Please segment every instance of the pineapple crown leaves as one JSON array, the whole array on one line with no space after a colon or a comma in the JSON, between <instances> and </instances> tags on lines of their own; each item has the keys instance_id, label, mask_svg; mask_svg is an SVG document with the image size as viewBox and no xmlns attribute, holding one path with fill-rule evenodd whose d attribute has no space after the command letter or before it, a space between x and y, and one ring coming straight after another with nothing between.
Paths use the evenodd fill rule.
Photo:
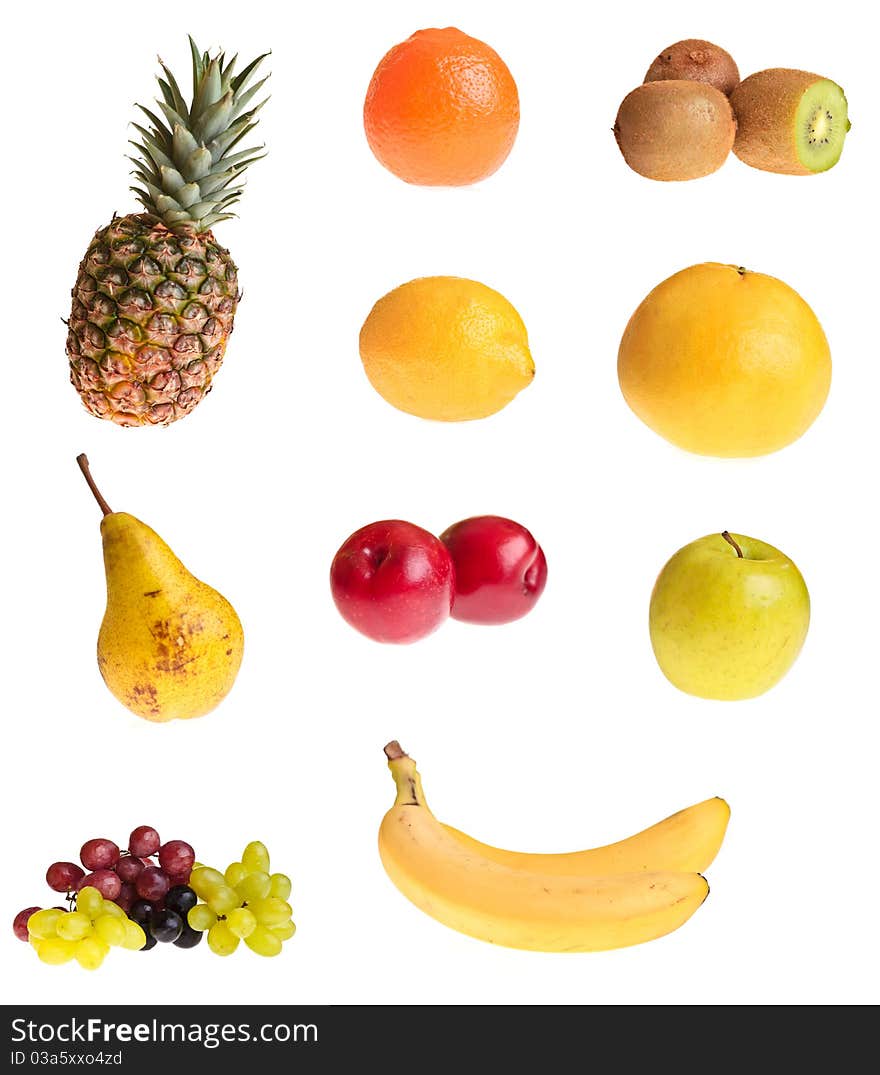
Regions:
<instances>
[{"instance_id":1,"label":"pineapple crown leaves","mask_svg":"<svg viewBox=\"0 0 880 1075\"><path fill-rule=\"evenodd\" d=\"M238 74L234 74L238 55L227 61L222 52L212 58L208 52L201 53L190 36L193 86L192 101L188 106L173 74L160 58L159 63L165 76L158 79L162 97L155 100L162 117L152 110L137 104L151 126L133 123L142 140L131 142L138 155L130 157L139 185L130 187L149 214L161 219L170 230L183 233L207 231L218 222L236 215L229 210L239 199L245 186L239 181L248 166L265 155L263 146L239 149L239 143L258 125L257 115L269 98L252 103L270 76L249 84L268 52L256 58Z\"/></svg>"}]
</instances>

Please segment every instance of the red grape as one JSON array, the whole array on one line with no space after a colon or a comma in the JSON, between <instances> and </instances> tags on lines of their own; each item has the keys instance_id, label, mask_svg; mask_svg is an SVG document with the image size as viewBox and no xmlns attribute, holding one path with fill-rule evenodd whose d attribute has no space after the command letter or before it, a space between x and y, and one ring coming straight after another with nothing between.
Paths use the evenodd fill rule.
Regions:
<instances>
[{"instance_id":1,"label":"red grape","mask_svg":"<svg viewBox=\"0 0 880 1075\"><path fill-rule=\"evenodd\" d=\"M34 906L20 911L15 917L13 924L13 931L16 937L21 940L27 942L29 938L27 923L30 916L41 908Z\"/></svg>"},{"instance_id":2,"label":"red grape","mask_svg":"<svg viewBox=\"0 0 880 1075\"><path fill-rule=\"evenodd\" d=\"M134 883L123 883L120 892L115 901L127 914L133 903L139 898Z\"/></svg>"},{"instance_id":3,"label":"red grape","mask_svg":"<svg viewBox=\"0 0 880 1075\"><path fill-rule=\"evenodd\" d=\"M123 883L133 883L144 869L144 863L139 857L131 856L122 856L116 866L116 872Z\"/></svg>"},{"instance_id":4,"label":"red grape","mask_svg":"<svg viewBox=\"0 0 880 1075\"><path fill-rule=\"evenodd\" d=\"M121 892L122 884L117 874L109 869L99 869L86 875L78 882L77 891L87 886L91 886L97 889L105 899L115 901Z\"/></svg>"},{"instance_id":5,"label":"red grape","mask_svg":"<svg viewBox=\"0 0 880 1075\"><path fill-rule=\"evenodd\" d=\"M55 862L47 869L46 880L50 888L58 892L66 892L77 889L78 883L85 873L81 867L71 862Z\"/></svg>"},{"instance_id":6,"label":"red grape","mask_svg":"<svg viewBox=\"0 0 880 1075\"><path fill-rule=\"evenodd\" d=\"M132 856L149 856L154 854L159 850L161 842L158 832L154 828L147 826L139 826L130 834L128 849Z\"/></svg>"},{"instance_id":7,"label":"red grape","mask_svg":"<svg viewBox=\"0 0 880 1075\"><path fill-rule=\"evenodd\" d=\"M167 877L162 870L156 867L151 866L145 868L138 877L135 883L136 889L139 897L154 903L159 900L163 899L171 886Z\"/></svg>"},{"instance_id":8,"label":"red grape","mask_svg":"<svg viewBox=\"0 0 880 1075\"><path fill-rule=\"evenodd\" d=\"M113 842L105 838L98 838L87 841L82 847L80 853L80 860L87 869L92 871L113 868L119 859L120 853L119 847Z\"/></svg>"},{"instance_id":9,"label":"red grape","mask_svg":"<svg viewBox=\"0 0 880 1075\"><path fill-rule=\"evenodd\" d=\"M181 840L171 840L162 845L159 850L159 863L162 869L168 874L188 877L195 860L195 854L192 846Z\"/></svg>"}]
</instances>

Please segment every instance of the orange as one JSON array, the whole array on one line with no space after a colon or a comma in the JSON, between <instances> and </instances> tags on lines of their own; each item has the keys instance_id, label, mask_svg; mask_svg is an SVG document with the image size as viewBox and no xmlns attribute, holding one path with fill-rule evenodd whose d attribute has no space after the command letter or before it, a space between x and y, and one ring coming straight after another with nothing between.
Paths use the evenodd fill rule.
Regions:
<instances>
[{"instance_id":1,"label":"orange","mask_svg":"<svg viewBox=\"0 0 880 1075\"><path fill-rule=\"evenodd\" d=\"M654 431L688 452L721 457L750 457L777 451L799 438L820 414L828 395L831 381L831 358L827 339L812 309L798 293L777 278L731 265L703 263L681 271L659 284L642 302L628 323L619 348L618 369L620 387L630 408Z\"/></svg>"},{"instance_id":2,"label":"orange","mask_svg":"<svg viewBox=\"0 0 880 1075\"><path fill-rule=\"evenodd\" d=\"M464 186L487 178L501 166L513 146L519 123L519 102L516 84L505 63L490 46L452 27L444 29L422 29L391 49L378 64L368 88L364 108L364 126L368 142L376 158L396 176L412 184L434 186Z\"/></svg>"}]
</instances>

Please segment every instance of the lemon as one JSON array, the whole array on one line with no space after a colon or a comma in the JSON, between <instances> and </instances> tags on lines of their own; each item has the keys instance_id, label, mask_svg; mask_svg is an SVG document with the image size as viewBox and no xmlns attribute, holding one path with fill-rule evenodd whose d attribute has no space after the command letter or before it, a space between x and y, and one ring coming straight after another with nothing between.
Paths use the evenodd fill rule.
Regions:
<instances>
[{"instance_id":1,"label":"lemon","mask_svg":"<svg viewBox=\"0 0 880 1075\"><path fill-rule=\"evenodd\" d=\"M534 377L534 364L529 350L526 328L516 310L504 296L481 283L465 278L439 276L414 279L389 292L374 305L360 332L360 354L367 377L378 393L396 408L422 418L450 422L482 418L502 410Z\"/></svg>"}]
</instances>

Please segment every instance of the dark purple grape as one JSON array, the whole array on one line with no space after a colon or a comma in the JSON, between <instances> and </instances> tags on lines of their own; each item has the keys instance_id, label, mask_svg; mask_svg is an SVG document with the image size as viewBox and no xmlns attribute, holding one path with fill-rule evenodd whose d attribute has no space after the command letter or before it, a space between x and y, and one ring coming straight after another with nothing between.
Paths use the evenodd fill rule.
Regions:
<instances>
[{"instance_id":1,"label":"dark purple grape","mask_svg":"<svg viewBox=\"0 0 880 1075\"><path fill-rule=\"evenodd\" d=\"M57 892L66 892L77 889L78 883L86 872L78 865L71 862L59 861L52 864L48 869L46 875L46 881L50 888Z\"/></svg>"},{"instance_id":2,"label":"dark purple grape","mask_svg":"<svg viewBox=\"0 0 880 1075\"><path fill-rule=\"evenodd\" d=\"M41 909L40 907L34 906L20 911L15 917L13 923L13 931L16 937L21 940L27 942L29 939L29 935L27 925L28 920L32 914Z\"/></svg>"},{"instance_id":3,"label":"dark purple grape","mask_svg":"<svg viewBox=\"0 0 880 1075\"><path fill-rule=\"evenodd\" d=\"M145 868L139 875L135 883L137 892L141 898L154 902L164 898L171 886L165 873L159 868L151 866Z\"/></svg>"},{"instance_id":4,"label":"dark purple grape","mask_svg":"<svg viewBox=\"0 0 880 1075\"><path fill-rule=\"evenodd\" d=\"M177 947L184 948L192 948L200 943L204 934L200 931L195 930L186 923L179 937L173 942Z\"/></svg>"},{"instance_id":5,"label":"dark purple grape","mask_svg":"<svg viewBox=\"0 0 880 1075\"><path fill-rule=\"evenodd\" d=\"M150 917L149 930L154 939L160 942L167 943L176 941L183 931L184 923L180 915L170 910L164 910L158 911L154 910Z\"/></svg>"},{"instance_id":6,"label":"dark purple grape","mask_svg":"<svg viewBox=\"0 0 880 1075\"><path fill-rule=\"evenodd\" d=\"M121 892L122 883L116 873L109 869L98 869L80 879L77 885L77 891L88 886L94 887L108 900L115 901Z\"/></svg>"},{"instance_id":7,"label":"dark purple grape","mask_svg":"<svg viewBox=\"0 0 880 1075\"><path fill-rule=\"evenodd\" d=\"M135 886L130 883L122 883L120 892L115 901L127 914L132 906L137 899L137 892Z\"/></svg>"},{"instance_id":8,"label":"dark purple grape","mask_svg":"<svg viewBox=\"0 0 880 1075\"><path fill-rule=\"evenodd\" d=\"M188 911L199 901L196 893L186 885L175 885L166 894L165 905L167 909L180 915L185 921Z\"/></svg>"},{"instance_id":9,"label":"dark purple grape","mask_svg":"<svg viewBox=\"0 0 880 1075\"><path fill-rule=\"evenodd\" d=\"M98 838L87 841L81 848L80 857L82 863L88 870L93 871L112 868L118 862L120 855L120 848L112 841L105 838Z\"/></svg>"},{"instance_id":10,"label":"dark purple grape","mask_svg":"<svg viewBox=\"0 0 880 1075\"><path fill-rule=\"evenodd\" d=\"M156 946L157 942L155 939L145 927L145 943L139 951L146 951L151 949Z\"/></svg>"},{"instance_id":11,"label":"dark purple grape","mask_svg":"<svg viewBox=\"0 0 880 1075\"><path fill-rule=\"evenodd\" d=\"M171 840L162 845L159 850L159 865L168 875L184 875L188 878L195 860L195 853L191 845L181 840Z\"/></svg>"},{"instance_id":12,"label":"dark purple grape","mask_svg":"<svg viewBox=\"0 0 880 1075\"><path fill-rule=\"evenodd\" d=\"M143 857L153 855L159 850L161 843L158 832L154 828L147 826L140 826L133 830L129 838L128 849L131 855Z\"/></svg>"},{"instance_id":13,"label":"dark purple grape","mask_svg":"<svg viewBox=\"0 0 880 1075\"><path fill-rule=\"evenodd\" d=\"M153 908L152 904L148 900L136 899L132 904L128 912L128 917L140 925L146 930Z\"/></svg>"},{"instance_id":14,"label":"dark purple grape","mask_svg":"<svg viewBox=\"0 0 880 1075\"><path fill-rule=\"evenodd\" d=\"M144 868L144 863L139 857L133 856L122 856L116 866L116 872L120 878L124 883L134 883Z\"/></svg>"}]
</instances>

